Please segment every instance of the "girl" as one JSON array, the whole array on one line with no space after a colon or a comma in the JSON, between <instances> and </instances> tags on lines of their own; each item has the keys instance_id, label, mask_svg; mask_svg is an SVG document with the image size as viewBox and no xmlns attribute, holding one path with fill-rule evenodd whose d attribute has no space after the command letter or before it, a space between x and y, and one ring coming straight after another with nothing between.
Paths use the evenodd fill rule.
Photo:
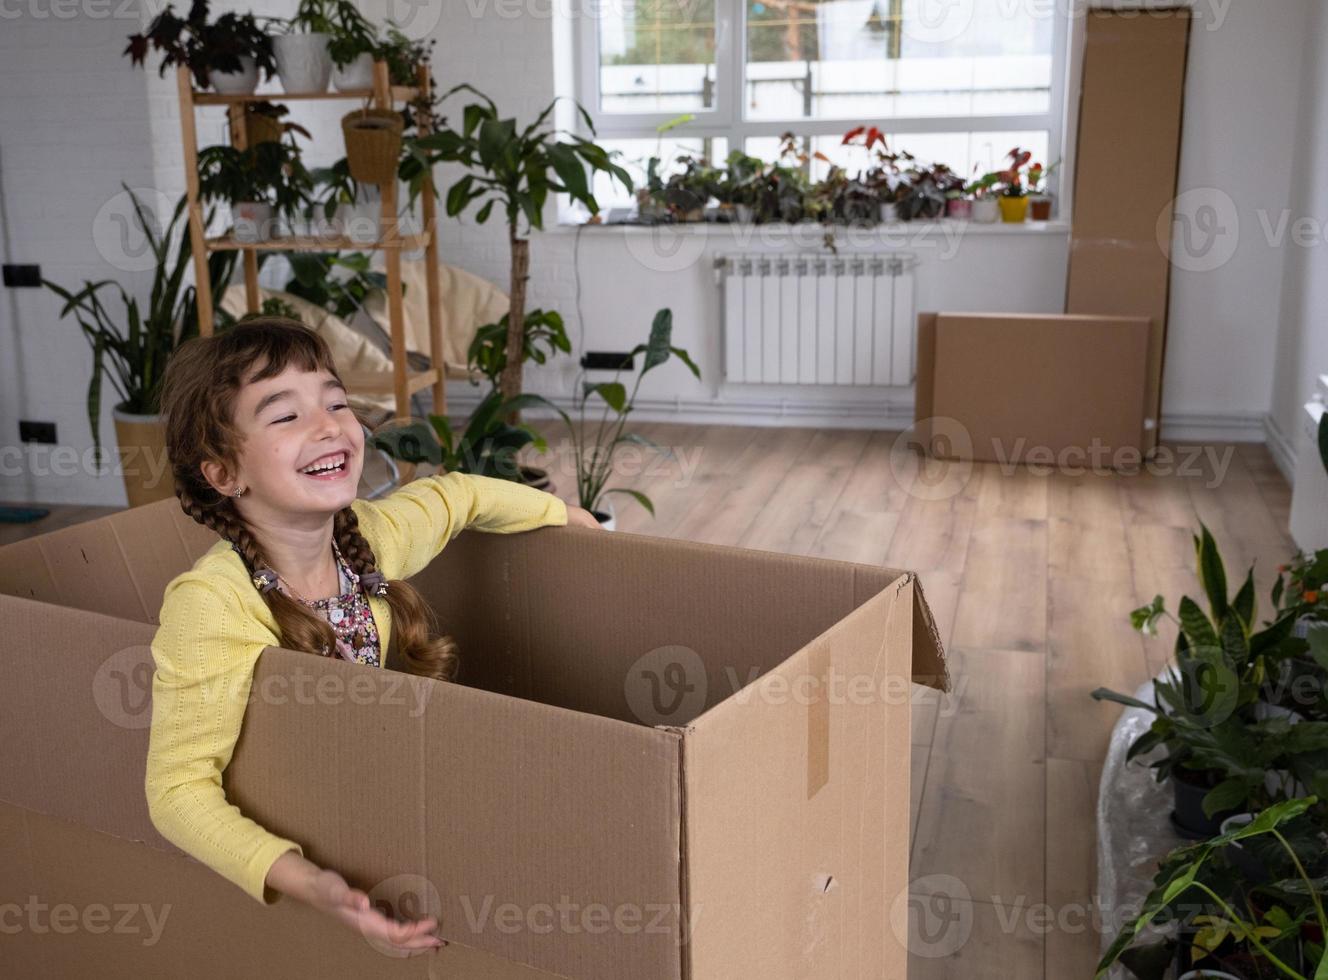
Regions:
<instances>
[{"instance_id":1,"label":"girl","mask_svg":"<svg viewBox=\"0 0 1328 980\"><path fill-rule=\"evenodd\" d=\"M455 642L431 633L428 607L405 579L424 567L464 527L504 534L564 523L599 527L592 515L542 491L502 480L454 473L417 480L379 502L355 500L365 441L323 340L294 320L268 316L247 321L211 338L190 340L174 355L161 394L176 493L185 512L223 539L167 587L152 650L156 666L146 788L151 818L162 835L266 904L284 893L311 905L404 956L441 946L434 919L398 924L370 906L367 895L304 857L301 845L268 832L226 801L221 779L238 739L256 659L270 645L384 667L390 653L394 667L422 676L449 681L459 665Z\"/></svg>"}]
</instances>

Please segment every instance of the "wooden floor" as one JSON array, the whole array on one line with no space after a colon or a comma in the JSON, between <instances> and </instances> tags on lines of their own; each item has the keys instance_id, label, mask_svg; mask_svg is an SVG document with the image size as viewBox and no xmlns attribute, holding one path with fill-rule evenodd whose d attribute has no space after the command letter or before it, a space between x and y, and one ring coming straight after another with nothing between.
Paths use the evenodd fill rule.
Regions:
<instances>
[{"instance_id":1,"label":"wooden floor","mask_svg":"<svg viewBox=\"0 0 1328 980\"><path fill-rule=\"evenodd\" d=\"M1226 555L1230 580L1254 562L1261 601L1293 547L1286 530L1290 491L1262 445L1200 446L1139 475L1006 472L994 464L925 463L893 449L895 434L865 431L642 424L634 428L678 454L670 463L628 453L619 461L620 485L648 492L658 512L654 520L625 495L615 495L622 530L880 564L917 571L948 650L955 692L943 698L923 691L913 725L913 908L923 922L912 942L911 980L1068 980L1091 977L1099 943L1090 908L1094 875L1094 806L1101 760L1116 710L1088 698L1099 684L1131 691L1163 665L1174 637L1145 641L1130 629L1127 613L1160 593L1173 604L1184 591L1197 596L1191 535L1203 519ZM575 496L575 480L558 430L542 425L558 458L544 458L561 496ZM53 508L53 517L35 525L0 525L0 542L97 514L87 509Z\"/></svg>"}]
</instances>

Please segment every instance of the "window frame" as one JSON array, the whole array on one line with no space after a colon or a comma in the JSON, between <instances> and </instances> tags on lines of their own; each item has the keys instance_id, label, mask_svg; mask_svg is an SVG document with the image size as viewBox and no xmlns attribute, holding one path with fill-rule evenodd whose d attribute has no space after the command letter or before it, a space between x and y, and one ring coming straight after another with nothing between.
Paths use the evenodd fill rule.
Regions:
<instances>
[{"instance_id":1,"label":"window frame","mask_svg":"<svg viewBox=\"0 0 1328 980\"><path fill-rule=\"evenodd\" d=\"M673 136L702 139L727 137L729 149L744 148L749 137L777 137L790 130L803 137L836 136L861 123L877 126L889 136L919 133L1037 131L1048 132L1048 162L1062 161L1046 182L1050 192L1060 194L1062 176L1068 165L1066 130L1071 42L1076 20L1067 4L1052 4L1057 24L1053 27L1050 103L1045 113L965 116L886 117L854 119L826 119L748 120L743 110L746 53L746 0L716 0L716 33L715 56L716 104L712 109L691 111L696 118L674 132ZM604 139L656 139L658 127L686 112L607 113L600 110L599 17L582 15L574 35L574 95L593 120L597 137ZM578 117L578 129L584 128Z\"/></svg>"}]
</instances>

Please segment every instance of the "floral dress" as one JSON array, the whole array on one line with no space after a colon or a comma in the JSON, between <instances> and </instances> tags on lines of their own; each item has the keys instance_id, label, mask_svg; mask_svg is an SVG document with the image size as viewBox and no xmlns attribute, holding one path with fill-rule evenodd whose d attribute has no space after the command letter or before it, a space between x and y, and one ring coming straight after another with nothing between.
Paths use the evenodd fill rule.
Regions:
<instances>
[{"instance_id":1,"label":"floral dress","mask_svg":"<svg viewBox=\"0 0 1328 980\"><path fill-rule=\"evenodd\" d=\"M360 585L360 579L337 550L336 558L340 574L341 594L328 598L305 602L329 622L336 637L336 653L348 661L376 667L381 665L380 639L367 597Z\"/></svg>"}]
</instances>

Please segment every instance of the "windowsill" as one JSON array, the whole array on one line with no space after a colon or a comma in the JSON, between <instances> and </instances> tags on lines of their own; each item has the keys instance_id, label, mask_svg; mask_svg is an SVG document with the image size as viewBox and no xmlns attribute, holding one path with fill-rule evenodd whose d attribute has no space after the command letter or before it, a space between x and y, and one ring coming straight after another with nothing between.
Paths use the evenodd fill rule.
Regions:
<instances>
[{"instance_id":1,"label":"windowsill","mask_svg":"<svg viewBox=\"0 0 1328 980\"><path fill-rule=\"evenodd\" d=\"M941 218L858 227L841 225L795 224L779 223L751 224L711 222L668 223L653 225L625 223L609 224L580 224L560 222L545 229L545 234L574 234L583 227L590 234L617 233L639 235L651 234L663 229L686 235L712 235L760 241L767 237L783 239L817 230L833 231L845 237L879 238L888 242L926 232L942 235L1069 235L1070 223L1059 219L1044 222L1002 223L987 224L957 219Z\"/></svg>"}]
</instances>

